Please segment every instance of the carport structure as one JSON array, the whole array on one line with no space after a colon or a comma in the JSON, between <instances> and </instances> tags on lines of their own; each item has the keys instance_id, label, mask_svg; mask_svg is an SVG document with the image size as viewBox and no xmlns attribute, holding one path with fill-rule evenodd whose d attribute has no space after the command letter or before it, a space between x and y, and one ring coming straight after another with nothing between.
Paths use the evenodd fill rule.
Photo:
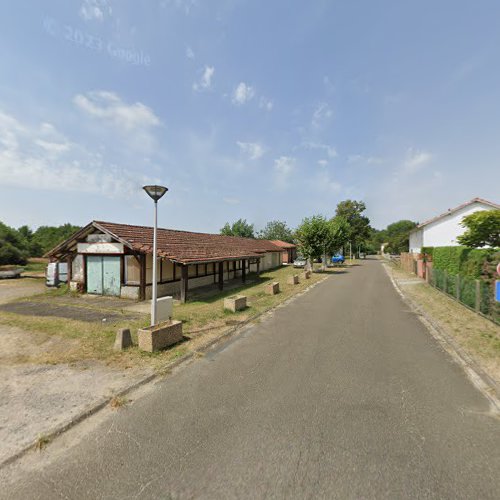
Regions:
<instances>
[{"instance_id":1,"label":"carport structure","mask_svg":"<svg viewBox=\"0 0 500 500\"><path fill-rule=\"evenodd\" d=\"M72 289L94 294L118 296L143 300L151 298L153 256L153 227L139 226L98 221L93 221L46 254L51 260L68 262L68 280ZM189 289L216 283L221 291L226 280L240 278L244 283L249 272L258 272L282 265L281 249L270 241L158 228L158 296L177 295L185 303Z\"/></svg>"}]
</instances>

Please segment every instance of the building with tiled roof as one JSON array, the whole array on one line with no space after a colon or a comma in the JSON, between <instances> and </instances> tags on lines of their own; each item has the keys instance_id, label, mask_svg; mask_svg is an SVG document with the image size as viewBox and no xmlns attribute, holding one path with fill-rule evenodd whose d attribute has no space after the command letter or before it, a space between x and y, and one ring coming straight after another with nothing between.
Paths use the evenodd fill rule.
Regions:
<instances>
[{"instance_id":1,"label":"building with tiled roof","mask_svg":"<svg viewBox=\"0 0 500 500\"><path fill-rule=\"evenodd\" d=\"M282 260L284 264L291 263L296 259L297 255L297 247L295 244L278 240L269 240L274 244L282 249Z\"/></svg>"},{"instance_id":2,"label":"building with tiled roof","mask_svg":"<svg viewBox=\"0 0 500 500\"><path fill-rule=\"evenodd\" d=\"M93 221L46 254L52 260L67 261L70 287L90 293L148 300L151 296L153 253L153 227L119 224L101 221ZM282 265L282 248L267 240L245 238L158 228L157 237L158 271L158 296L177 295L185 301L188 289L216 283L222 290L224 282L236 278L245 279L248 273L261 271Z\"/></svg>"},{"instance_id":3,"label":"building with tiled roof","mask_svg":"<svg viewBox=\"0 0 500 500\"><path fill-rule=\"evenodd\" d=\"M465 228L461 224L464 217L480 210L496 210L500 209L500 205L481 198L475 198L432 218L418 225L410 232L409 241L410 253L421 253L422 247L431 247L454 246L459 245L457 238L465 232Z\"/></svg>"}]
</instances>

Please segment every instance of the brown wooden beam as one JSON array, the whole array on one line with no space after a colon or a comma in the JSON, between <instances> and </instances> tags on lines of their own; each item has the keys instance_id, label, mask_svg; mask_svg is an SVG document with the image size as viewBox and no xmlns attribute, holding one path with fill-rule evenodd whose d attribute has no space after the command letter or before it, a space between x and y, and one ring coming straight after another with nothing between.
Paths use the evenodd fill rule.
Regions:
<instances>
[{"instance_id":1,"label":"brown wooden beam","mask_svg":"<svg viewBox=\"0 0 500 500\"><path fill-rule=\"evenodd\" d=\"M224 278L223 274L224 262L219 262L219 267L218 271L219 277L219 281L218 285L220 290L223 290L223 278Z\"/></svg>"},{"instance_id":2,"label":"brown wooden beam","mask_svg":"<svg viewBox=\"0 0 500 500\"><path fill-rule=\"evenodd\" d=\"M185 303L187 299L188 289L188 267L189 266L185 265L181 267L181 298L180 296L181 303Z\"/></svg>"},{"instance_id":3,"label":"brown wooden beam","mask_svg":"<svg viewBox=\"0 0 500 500\"><path fill-rule=\"evenodd\" d=\"M69 288L70 284L70 283L72 279L72 263L73 257L70 253L67 257L67 283Z\"/></svg>"},{"instance_id":4,"label":"brown wooden beam","mask_svg":"<svg viewBox=\"0 0 500 500\"><path fill-rule=\"evenodd\" d=\"M246 281L246 261L244 258L242 261L242 282L245 283Z\"/></svg>"},{"instance_id":5,"label":"brown wooden beam","mask_svg":"<svg viewBox=\"0 0 500 500\"><path fill-rule=\"evenodd\" d=\"M139 295L139 299L141 300L145 300L146 296L146 257L143 253L140 256L140 278Z\"/></svg>"}]
</instances>

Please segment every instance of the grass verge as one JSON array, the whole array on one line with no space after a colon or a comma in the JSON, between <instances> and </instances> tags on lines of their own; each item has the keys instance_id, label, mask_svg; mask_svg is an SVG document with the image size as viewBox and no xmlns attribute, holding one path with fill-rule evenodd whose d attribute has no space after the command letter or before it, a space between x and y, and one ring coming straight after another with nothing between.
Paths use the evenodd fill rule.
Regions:
<instances>
[{"instance_id":1,"label":"grass verge","mask_svg":"<svg viewBox=\"0 0 500 500\"><path fill-rule=\"evenodd\" d=\"M394 278L398 283L403 292L458 344L496 383L500 384L500 327L473 312L421 280L412 283L401 281L416 277L391 264L390 268Z\"/></svg>"},{"instance_id":2,"label":"grass verge","mask_svg":"<svg viewBox=\"0 0 500 500\"><path fill-rule=\"evenodd\" d=\"M153 368L161 373L168 363L185 355L194 352L238 325L277 306L328 275L346 271L340 268L330 269L323 273L312 273L310 280L301 279L298 285L287 284L287 278L294 274L300 274L301 270L287 266L263 273L253 282L222 292L196 297L184 304L175 304L174 309L174 318L183 321L184 341L164 351L152 353L142 352L135 346L121 352L112 351L117 328L130 328L134 343L137 344L137 329L148 325L149 316L108 323L92 323L50 316L49 317L31 316L5 312L0 312L0 324L18 328L29 333L31 337L42 337L35 352L11 360L12 363L40 363L44 364L75 363L84 360L99 360L109 365L124 368ZM234 314L223 309L224 297L242 293L247 296L248 308ZM274 296L265 294L265 284L271 281L280 281L280 293ZM63 291L51 292L54 298Z\"/></svg>"}]
</instances>

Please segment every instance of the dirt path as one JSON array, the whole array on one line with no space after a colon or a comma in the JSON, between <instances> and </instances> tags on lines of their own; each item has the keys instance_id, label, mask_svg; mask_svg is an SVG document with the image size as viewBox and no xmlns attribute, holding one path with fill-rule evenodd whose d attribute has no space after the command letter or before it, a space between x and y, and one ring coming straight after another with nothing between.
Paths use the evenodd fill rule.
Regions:
<instances>
[{"instance_id":1,"label":"dirt path","mask_svg":"<svg viewBox=\"0 0 500 500\"><path fill-rule=\"evenodd\" d=\"M39 279L24 278L20 279L0 280L0 304L6 303L19 298L27 297L41 293L46 289L44 280Z\"/></svg>"}]
</instances>

